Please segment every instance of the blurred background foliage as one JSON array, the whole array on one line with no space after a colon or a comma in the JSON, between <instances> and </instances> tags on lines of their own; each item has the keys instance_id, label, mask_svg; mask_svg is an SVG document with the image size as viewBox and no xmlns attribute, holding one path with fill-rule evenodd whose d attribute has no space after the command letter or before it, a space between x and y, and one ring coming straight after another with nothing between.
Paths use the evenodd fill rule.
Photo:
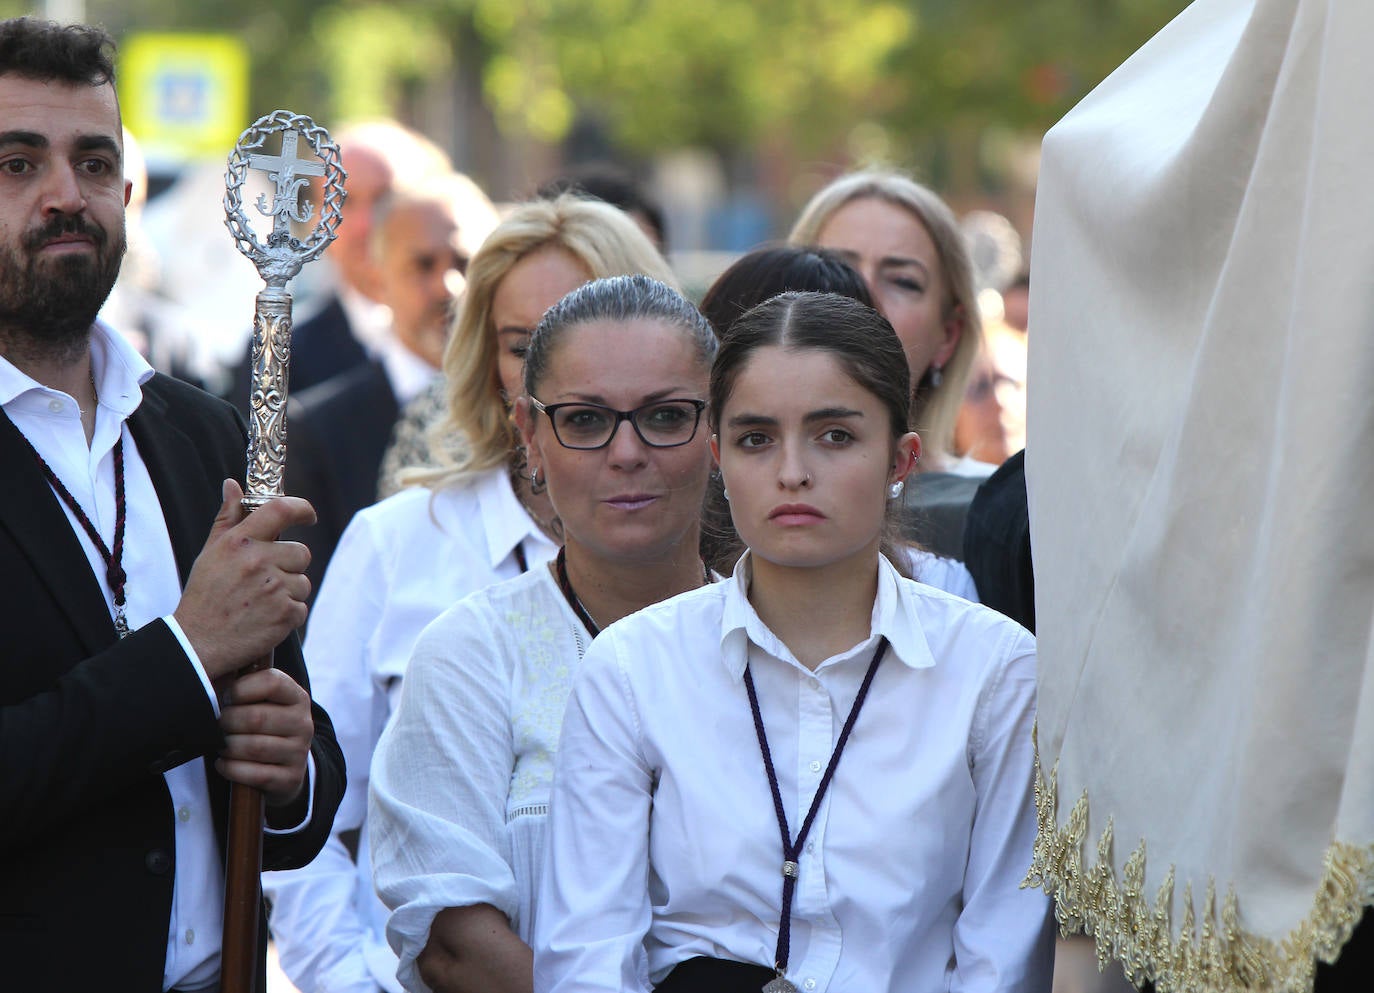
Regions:
<instances>
[{"instance_id":1,"label":"blurred background foliage","mask_svg":"<svg viewBox=\"0 0 1374 993\"><path fill-rule=\"evenodd\" d=\"M704 150L721 162L727 188L741 182L766 189L768 198L793 204L839 167L878 159L910 167L957 200L1032 186L1039 138L1054 121L1187 4L1182 0L463 0L249 0L220 4L162 0L85 0L84 18L122 37L145 30L226 32L240 37L252 55L252 114L288 107L327 121L391 114L431 134L498 197L512 195L568 160L602 156L642 164L681 149ZM32 4L0 0L5 16L34 12Z\"/></svg>"}]
</instances>

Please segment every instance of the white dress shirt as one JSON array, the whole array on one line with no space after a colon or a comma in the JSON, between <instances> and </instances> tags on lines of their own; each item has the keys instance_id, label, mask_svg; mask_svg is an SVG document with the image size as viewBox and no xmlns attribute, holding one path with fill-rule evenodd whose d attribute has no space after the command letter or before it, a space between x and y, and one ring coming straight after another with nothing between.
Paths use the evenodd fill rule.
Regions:
<instances>
[{"instance_id":1,"label":"white dress shirt","mask_svg":"<svg viewBox=\"0 0 1374 993\"><path fill-rule=\"evenodd\" d=\"M430 364L403 344L395 335L391 334L376 343L374 355L383 367L398 407L405 407L441 375L440 370Z\"/></svg>"},{"instance_id":2,"label":"white dress shirt","mask_svg":"<svg viewBox=\"0 0 1374 993\"><path fill-rule=\"evenodd\" d=\"M337 295L354 337L359 341L370 356L375 356L383 342L392 337L391 326L391 313L389 307L372 299L340 280Z\"/></svg>"},{"instance_id":3,"label":"white dress shirt","mask_svg":"<svg viewBox=\"0 0 1374 993\"><path fill-rule=\"evenodd\" d=\"M977 603L981 601L974 580L963 562L921 549L908 546L905 550L908 562L908 570L914 580Z\"/></svg>"},{"instance_id":4,"label":"white dress shirt","mask_svg":"<svg viewBox=\"0 0 1374 993\"><path fill-rule=\"evenodd\" d=\"M0 357L0 399L6 414L40 454L89 517L107 547L112 549L115 527L115 479L112 449L123 438L126 503L126 529L122 563L126 572L126 617L131 631L161 617L175 635L203 683L216 716L219 705L207 674L172 614L181 598L181 587L171 541L148 470L124 422L142 403L141 387L155 372L122 336L97 321L91 335L92 371L99 399L91 442L88 446L77 402L66 393L44 387ZM175 818L175 875L163 987L202 988L217 982L222 925L223 871L212 817L203 762L191 761L163 773L173 801L168 815ZM109 587L104 559L66 503L58 499L64 511L113 612L113 594Z\"/></svg>"},{"instance_id":5,"label":"white dress shirt","mask_svg":"<svg viewBox=\"0 0 1374 993\"><path fill-rule=\"evenodd\" d=\"M304 647L315 699L330 713L347 767L347 791L338 811L330 839L315 860L301 869L264 873L264 888L273 902L271 924L283 970L301 990L335 993L374 993L379 986L397 992L396 957L385 942L387 912L373 891L369 854L373 831L365 822L371 755L400 696L402 680L420 632L447 608L471 592L520 574L519 549L531 570L539 569L558 551L521 505L503 468L436 491L410 488L358 513L343 534L315 601ZM356 863L343 838L359 832Z\"/></svg>"},{"instance_id":6,"label":"white dress shirt","mask_svg":"<svg viewBox=\"0 0 1374 993\"><path fill-rule=\"evenodd\" d=\"M531 943L534 902L545 857L547 809L556 747L571 680L590 639L545 566L520 577L474 594L444 613L421 636L406 676L400 707L378 746L373 766L369 816L373 827L373 869L378 893L393 910L387 932L400 957L400 977L407 990L427 991L414 962L426 944L434 916L444 908L488 904L504 913L521 939Z\"/></svg>"},{"instance_id":7,"label":"white dress shirt","mask_svg":"<svg viewBox=\"0 0 1374 993\"><path fill-rule=\"evenodd\" d=\"M751 667L792 838L808 810L881 635L891 642L803 848L793 907L788 977L802 992L1048 991L1052 956L1049 904L1043 895L1020 889L1036 829L1031 791L1035 661L1033 637L998 613L903 578L883 559L869 638L808 671L756 615L746 596L749 558L746 554L731 579L648 608L608 628L594 643L574 682L559 747L551 810L549 853L536 922L535 991L647 991L680 961L703 955L772 966L779 925L783 854L779 829L742 676Z\"/></svg>"}]
</instances>

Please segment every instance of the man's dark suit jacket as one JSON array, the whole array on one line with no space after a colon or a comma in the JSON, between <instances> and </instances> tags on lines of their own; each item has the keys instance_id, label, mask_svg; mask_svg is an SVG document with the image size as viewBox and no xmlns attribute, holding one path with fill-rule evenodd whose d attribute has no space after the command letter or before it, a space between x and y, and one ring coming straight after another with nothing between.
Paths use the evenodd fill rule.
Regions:
<instances>
[{"instance_id":1,"label":"man's dark suit jacket","mask_svg":"<svg viewBox=\"0 0 1374 993\"><path fill-rule=\"evenodd\" d=\"M968 509L963 536L963 560L975 582L980 601L1016 621L1033 633L1036 629L1034 570L1032 560L1023 449L1008 458L978 489Z\"/></svg>"},{"instance_id":2,"label":"man's dark suit jacket","mask_svg":"<svg viewBox=\"0 0 1374 993\"><path fill-rule=\"evenodd\" d=\"M316 509L317 524L293 530L286 536L307 544L313 556L308 571L314 598L334 550L354 513L376 502L380 464L401 410L382 364L370 361L294 396L288 412L288 450L286 492L308 499Z\"/></svg>"},{"instance_id":3,"label":"man's dark suit jacket","mask_svg":"<svg viewBox=\"0 0 1374 993\"><path fill-rule=\"evenodd\" d=\"M154 621L118 641L100 586L64 513L14 424L0 414L0 681L0 988L67 991L158 991L162 986L175 868L174 815L162 772L187 761L204 761L222 848L229 787L212 766L223 739L203 686L166 623ZM244 475L244 430L228 405L159 374L143 386L143 402L127 423L159 497L183 585L219 507L222 479ZM315 706L313 813L300 833L265 836L264 868L296 867L308 862L326 841L344 786L343 760L326 713ZM277 665L309 688L298 642L294 635L275 652ZM271 813L272 824L289 828L304 815L304 796L297 809Z\"/></svg>"},{"instance_id":4,"label":"man's dark suit jacket","mask_svg":"<svg viewBox=\"0 0 1374 993\"><path fill-rule=\"evenodd\" d=\"M288 382L289 393L296 394L366 362L368 358L365 348L355 336L340 298L335 295L321 310L293 327ZM252 386L251 340L234 370L228 399L246 417Z\"/></svg>"}]
</instances>

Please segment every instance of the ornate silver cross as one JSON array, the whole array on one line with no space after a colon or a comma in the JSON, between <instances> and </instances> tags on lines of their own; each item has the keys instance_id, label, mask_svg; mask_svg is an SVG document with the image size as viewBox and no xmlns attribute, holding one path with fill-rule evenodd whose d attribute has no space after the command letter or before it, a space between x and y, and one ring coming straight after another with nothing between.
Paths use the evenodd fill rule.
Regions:
<instances>
[{"instance_id":1,"label":"ornate silver cross","mask_svg":"<svg viewBox=\"0 0 1374 993\"><path fill-rule=\"evenodd\" d=\"M248 157L250 169L266 171L275 183L275 191L270 205L265 194L259 195L256 208L264 215L274 218L273 237L285 232L288 220L303 223L309 220L313 212L312 204L300 200L300 190L308 181L308 177L320 177L325 175L324 163L313 158L299 160L297 153L300 133L293 128L282 132L280 155L253 154Z\"/></svg>"},{"instance_id":2,"label":"ornate silver cross","mask_svg":"<svg viewBox=\"0 0 1374 993\"><path fill-rule=\"evenodd\" d=\"M306 117L280 110L260 119L242 134L228 161L225 198L226 222L241 252L253 262L267 285L256 297L253 337L246 508L252 509L283 493L286 449L286 408L291 326L291 296L284 288L306 263L318 258L333 239L341 216L345 175L337 148L325 130ZM241 191L250 168L268 171L276 186L269 206L265 195L258 198L257 209L274 220L266 245L259 240L243 209ZM299 192L311 175L325 177L323 203L318 222L304 242L291 235L290 221L306 222L314 211L300 206ZM281 133L281 152L273 156L262 151L269 136ZM318 159L296 157L302 137Z\"/></svg>"}]
</instances>

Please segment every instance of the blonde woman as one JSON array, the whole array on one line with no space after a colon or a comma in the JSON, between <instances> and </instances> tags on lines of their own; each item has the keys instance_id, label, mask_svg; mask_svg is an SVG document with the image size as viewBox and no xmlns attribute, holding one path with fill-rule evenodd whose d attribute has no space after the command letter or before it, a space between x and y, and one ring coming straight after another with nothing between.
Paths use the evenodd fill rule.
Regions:
<instances>
[{"instance_id":1,"label":"blonde woman","mask_svg":"<svg viewBox=\"0 0 1374 993\"><path fill-rule=\"evenodd\" d=\"M924 439L924 455L903 504L903 525L909 537L941 555L961 558L963 518L977 486L993 467L953 455L954 428L972 362L978 351L981 329L969 253L952 211L936 193L898 172L874 170L843 175L811 197L788 236L792 244L821 246L835 251L862 274L878 310L890 321L902 345L913 384L911 427Z\"/></svg>"},{"instance_id":2,"label":"blonde woman","mask_svg":"<svg viewBox=\"0 0 1374 993\"><path fill-rule=\"evenodd\" d=\"M443 362L449 386L448 417L437 427L442 436L464 440L437 450L459 453L440 467L411 475L409 488L357 514L343 535L316 600L305 645L314 692L337 722L348 769L348 791L326 850L306 869L265 875L265 887L273 903L271 923L284 971L299 988L335 993L401 989L395 977L397 960L385 941L386 910L372 892L365 813L371 754L399 697L402 677L420 631L454 602L471 592L542 566L558 551L561 531L547 496L529 478L508 404L521 393L521 365L529 335L547 308L581 284L607 275L645 273L669 281L669 267L638 227L617 209L597 202L565 197L521 205L496 228L468 265L466 290Z\"/></svg>"}]
</instances>

